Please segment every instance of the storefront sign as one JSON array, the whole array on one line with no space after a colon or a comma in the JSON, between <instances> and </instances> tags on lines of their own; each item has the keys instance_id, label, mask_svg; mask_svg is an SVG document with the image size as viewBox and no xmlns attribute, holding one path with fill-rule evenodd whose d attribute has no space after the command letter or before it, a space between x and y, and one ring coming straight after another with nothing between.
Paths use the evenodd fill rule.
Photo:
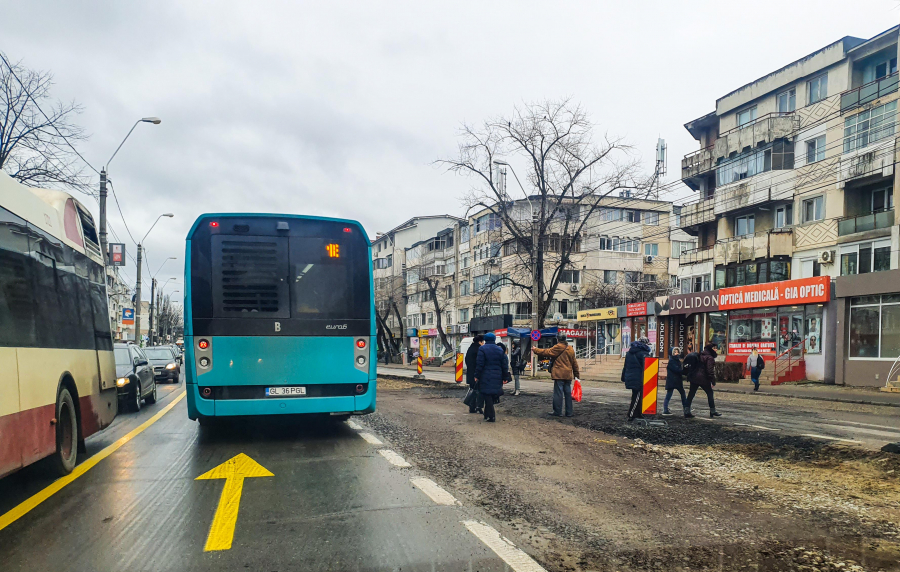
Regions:
<instances>
[{"instance_id":1,"label":"storefront sign","mask_svg":"<svg viewBox=\"0 0 900 572\"><path fill-rule=\"evenodd\" d=\"M635 303L627 304L626 309L626 314L628 317L639 316L644 316L648 314L647 307L647 302L642 302L640 303Z\"/></svg>"},{"instance_id":2,"label":"storefront sign","mask_svg":"<svg viewBox=\"0 0 900 572\"><path fill-rule=\"evenodd\" d=\"M417 337L418 335L418 330L415 328L408 328L406 332L406 336L409 337Z\"/></svg>"},{"instance_id":3,"label":"storefront sign","mask_svg":"<svg viewBox=\"0 0 900 572\"><path fill-rule=\"evenodd\" d=\"M499 329L494 331L494 334L498 337L507 337L508 335L507 329L503 328L505 329Z\"/></svg>"},{"instance_id":4,"label":"storefront sign","mask_svg":"<svg viewBox=\"0 0 900 572\"><path fill-rule=\"evenodd\" d=\"M468 324L459 324L459 333L463 334L468 333Z\"/></svg>"},{"instance_id":5,"label":"storefront sign","mask_svg":"<svg viewBox=\"0 0 900 572\"><path fill-rule=\"evenodd\" d=\"M714 290L710 291L687 294L672 295L668 297L669 314L688 314L715 311L719 309L718 302L719 290Z\"/></svg>"},{"instance_id":6,"label":"storefront sign","mask_svg":"<svg viewBox=\"0 0 900 572\"><path fill-rule=\"evenodd\" d=\"M438 330L435 328L433 328L428 330L428 335L431 336L437 336L438 334Z\"/></svg>"},{"instance_id":7,"label":"storefront sign","mask_svg":"<svg viewBox=\"0 0 900 572\"><path fill-rule=\"evenodd\" d=\"M775 354L776 346L775 342L737 342L728 344L728 355L742 354L749 355L754 347L758 350L759 353L768 354Z\"/></svg>"},{"instance_id":8,"label":"storefront sign","mask_svg":"<svg viewBox=\"0 0 900 572\"><path fill-rule=\"evenodd\" d=\"M418 348L419 346L419 338L415 337L411 337L410 340L410 347L413 348Z\"/></svg>"},{"instance_id":9,"label":"storefront sign","mask_svg":"<svg viewBox=\"0 0 900 572\"><path fill-rule=\"evenodd\" d=\"M559 328L558 332L564 335L569 338L587 338L589 332L585 329L577 329Z\"/></svg>"},{"instance_id":10,"label":"storefront sign","mask_svg":"<svg viewBox=\"0 0 900 572\"><path fill-rule=\"evenodd\" d=\"M720 289L718 305L719 310L771 306L794 305L827 302L830 298L830 277L826 276L816 277L740 287Z\"/></svg>"},{"instance_id":11,"label":"storefront sign","mask_svg":"<svg viewBox=\"0 0 900 572\"><path fill-rule=\"evenodd\" d=\"M577 321L595 321L600 320L615 319L618 317L617 312L617 307L610 307L606 308L586 310L577 312Z\"/></svg>"}]
</instances>

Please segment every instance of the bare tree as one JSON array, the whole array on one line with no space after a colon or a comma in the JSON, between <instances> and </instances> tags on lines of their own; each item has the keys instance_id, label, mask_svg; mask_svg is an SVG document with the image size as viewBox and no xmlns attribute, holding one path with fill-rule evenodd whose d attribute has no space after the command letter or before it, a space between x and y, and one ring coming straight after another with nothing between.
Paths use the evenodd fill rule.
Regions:
<instances>
[{"instance_id":1,"label":"bare tree","mask_svg":"<svg viewBox=\"0 0 900 572\"><path fill-rule=\"evenodd\" d=\"M445 237L450 235L435 238L412 247L406 251L407 275L412 278L407 281L413 294L420 296L420 307L424 309L430 307L435 314L435 324L445 353L453 349L447 337L443 318L445 313L450 307L453 297L453 268L448 268L442 253L445 249L453 247L451 241L448 247Z\"/></svg>"},{"instance_id":2,"label":"bare tree","mask_svg":"<svg viewBox=\"0 0 900 572\"><path fill-rule=\"evenodd\" d=\"M48 72L34 71L18 63L10 63L4 55L0 54L0 168L12 177L29 186L60 186L73 188L90 194L89 178L85 172L85 163L81 161L74 148L74 144L87 139L83 129L74 123L74 119L83 109L75 102L65 103L51 99L52 75Z\"/></svg>"},{"instance_id":3,"label":"bare tree","mask_svg":"<svg viewBox=\"0 0 900 572\"><path fill-rule=\"evenodd\" d=\"M626 303L651 302L656 298L677 293L667 277L660 277L655 280L646 281L639 273L624 273L624 283L607 283L600 281L591 282L585 288L582 301L590 308L602 308L622 305ZM623 287L626 291L623 297Z\"/></svg>"},{"instance_id":4,"label":"bare tree","mask_svg":"<svg viewBox=\"0 0 900 572\"><path fill-rule=\"evenodd\" d=\"M156 339L168 343L168 337L173 335L179 328L183 327L183 314L181 305L175 304L169 295L161 295L158 299L158 306L157 334Z\"/></svg>"},{"instance_id":5,"label":"bare tree","mask_svg":"<svg viewBox=\"0 0 900 572\"><path fill-rule=\"evenodd\" d=\"M568 99L530 104L515 109L510 117L500 117L486 121L479 127L463 125L457 158L437 161L453 172L474 176L476 183L463 201L470 211L486 211L495 218L487 221L486 232L495 233L497 243L503 246L505 256L514 256L515 262L502 269L502 283L526 293L531 300L541 328L565 270L574 268L588 220L599 207L599 199L626 188L637 194L650 188L650 181L637 181L637 163L630 158L630 147L621 140L605 137L599 146L593 142L593 126L584 110ZM506 190L505 179L494 166L497 160L520 163L528 169L524 177L525 200L511 200ZM531 269L536 268L536 293Z\"/></svg>"},{"instance_id":6,"label":"bare tree","mask_svg":"<svg viewBox=\"0 0 900 572\"><path fill-rule=\"evenodd\" d=\"M402 276L393 275L385 277L379 277L375 279L375 310L380 352L387 352L390 358L400 353L400 341L403 336L403 321L399 306L406 294L406 285ZM396 324L396 331L390 326L393 320Z\"/></svg>"}]
</instances>

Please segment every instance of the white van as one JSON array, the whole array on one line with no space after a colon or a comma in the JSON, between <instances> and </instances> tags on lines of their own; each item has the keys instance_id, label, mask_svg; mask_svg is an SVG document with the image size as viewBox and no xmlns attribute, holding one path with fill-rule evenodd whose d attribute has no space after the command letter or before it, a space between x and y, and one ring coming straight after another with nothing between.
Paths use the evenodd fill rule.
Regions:
<instances>
[{"instance_id":1,"label":"white van","mask_svg":"<svg viewBox=\"0 0 900 572\"><path fill-rule=\"evenodd\" d=\"M458 349L458 353L463 353L464 357L472 343L473 343L474 337L466 337L461 340ZM464 371L466 368L465 361L464 360L463 365Z\"/></svg>"}]
</instances>

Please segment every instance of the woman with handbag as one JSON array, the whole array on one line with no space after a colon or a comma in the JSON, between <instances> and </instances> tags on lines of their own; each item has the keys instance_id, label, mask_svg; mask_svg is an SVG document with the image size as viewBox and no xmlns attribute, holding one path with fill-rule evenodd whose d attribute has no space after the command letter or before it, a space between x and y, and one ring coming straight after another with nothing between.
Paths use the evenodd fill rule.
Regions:
<instances>
[{"instance_id":1,"label":"woman with handbag","mask_svg":"<svg viewBox=\"0 0 900 572\"><path fill-rule=\"evenodd\" d=\"M475 380L479 388L479 393L484 396L484 420L488 422L495 422L494 402L499 401L499 396L503 394L504 377L509 375L509 362L505 352L495 343L496 335L489 331L484 337L484 343L478 350L475 373Z\"/></svg>"}]
</instances>

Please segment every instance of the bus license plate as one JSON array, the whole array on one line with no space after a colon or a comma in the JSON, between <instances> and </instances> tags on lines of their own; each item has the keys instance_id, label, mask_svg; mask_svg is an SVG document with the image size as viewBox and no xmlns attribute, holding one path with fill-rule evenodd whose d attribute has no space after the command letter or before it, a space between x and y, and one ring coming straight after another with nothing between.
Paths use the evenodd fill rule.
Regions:
<instances>
[{"instance_id":1,"label":"bus license plate","mask_svg":"<svg viewBox=\"0 0 900 572\"><path fill-rule=\"evenodd\" d=\"M283 397L306 396L306 387L293 386L291 387L266 387L266 397Z\"/></svg>"}]
</instances>

